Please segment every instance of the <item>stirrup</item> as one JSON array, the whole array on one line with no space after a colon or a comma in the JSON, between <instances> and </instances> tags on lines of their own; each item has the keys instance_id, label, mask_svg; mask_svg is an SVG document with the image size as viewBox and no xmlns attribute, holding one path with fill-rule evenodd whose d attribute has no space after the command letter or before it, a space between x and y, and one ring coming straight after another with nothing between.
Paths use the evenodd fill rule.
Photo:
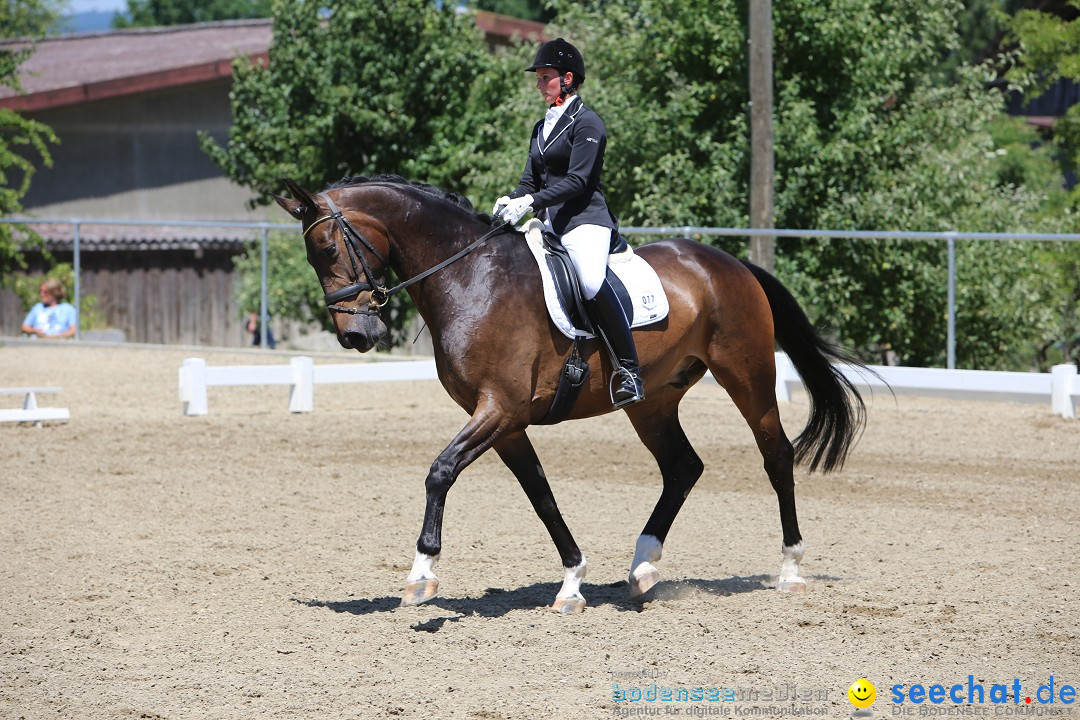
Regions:
<instances>
[{"instance_id":1,"label":"stirrup","mask_svg":"<svg viewBox=\"0 0 1080 720\"><path fill-rule=\"evenodd\" d=\"M641 381L632 372L621 366L617 366L613 371L609 383L609 394L612 404L612 408L616 410L641 401L645 398ZM634 388L634 394L621 400L616 401L615 397L617 384L621 387L621 385L624 380L632 384Z\"/></svg>"}]
</instances>

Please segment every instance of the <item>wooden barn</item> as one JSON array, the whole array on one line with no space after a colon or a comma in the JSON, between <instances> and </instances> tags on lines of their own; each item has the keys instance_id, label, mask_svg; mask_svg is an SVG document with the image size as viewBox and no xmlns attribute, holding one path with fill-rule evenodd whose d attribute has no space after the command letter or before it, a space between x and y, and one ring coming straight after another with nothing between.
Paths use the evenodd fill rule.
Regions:
<instances>
[{"instance_id":1,"label":"wooden barn","mask_svg":"<svg viewBox=\"0 0 1080 720\"><path fill-rule=\"evenodd\" d=\"M241 346L251 341L243 328L243 308L236 307L234 258L257 245L258 230L223 227L172 227L160 224L167 221L280 222L287 219L275 208L249 209L250 190L232 184L198 147L197 133L201 131L225 142L232 118L229 97L233 59L244 57L265 63L273 29L269 20L223 22L46 38L19 70L24 94L0 87L0 105L52 127L61 142L52 148L54 167L39 169L24 200L25 216L42 219L120 220L135 224L118 225L80 224L81 295L93 295L106 322L131 342ZM541 24L480 12L476 20L492 45L507 42L511 36L540 37ZM46 223L33 226L56 261L72 262L74 227L66 223ZM0 288L0 336L17 335L26 310L10 288ZM29 273L41 273L45 262L41 253L28 253Z\"/></svg>"},{"instance_id":2,"label":"wooden barn","mask_svg":"<svg viewBox=\"0 0 1080 720\"><path fill-rule=\"evenodd\" d=\"M99 316L105 319L109 333L83 332L86 337L122 338L132 342L191 345L238 346L251 342L243 326L243 308L236 306L234 259L250 248L256 248L257 239L247 231L181 228L149 225L114 226L80 225L81 296L93 296ZM55 262L73 263L74 237L71 225L49 224L34 228L46 238L46 247ZM26 310L12 291L6 290L0 293L0 335L16 335ZM28 274L44 274L52 264L47 264L41 251L26 253ZM69 300L73 289L68 287Z\"/></svg>"}]
</instances>

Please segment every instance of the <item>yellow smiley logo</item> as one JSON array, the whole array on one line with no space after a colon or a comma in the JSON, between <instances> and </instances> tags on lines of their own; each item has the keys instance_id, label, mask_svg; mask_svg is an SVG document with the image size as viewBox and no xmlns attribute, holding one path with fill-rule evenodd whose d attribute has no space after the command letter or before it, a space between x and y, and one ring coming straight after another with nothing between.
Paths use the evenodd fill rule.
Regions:
<instances>
[{"instance_id":1,"label":"yellow smiley logo","mask_svg":"<svg viewBox=\"0 0 1080 720\"><path fill-rule=\"evenodd\" d=\"M873 684L864 678L860 678L852 684L848 689L848 697L850 702L857 708L864 709L873 704L876 698L876 690Z\"/></svg>"}]
</instances>

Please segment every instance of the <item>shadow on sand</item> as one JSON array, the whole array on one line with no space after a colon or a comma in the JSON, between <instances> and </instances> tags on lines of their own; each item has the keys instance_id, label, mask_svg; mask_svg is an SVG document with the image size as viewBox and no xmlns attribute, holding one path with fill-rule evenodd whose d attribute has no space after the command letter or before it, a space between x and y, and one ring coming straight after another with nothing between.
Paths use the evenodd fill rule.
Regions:
<instances>
[{"instance_id":1,"label":"shadow on sand","mask_svg":"<svg viewBox=\"0 0 1080 720\"><path fill-rule=\"evenodd\" d=\"M684 579L673 581L662 581L642 597L631 599L628 592L628 584L624 581L603 585L582 584L582 593L587 599L589 607L609 606L619 611L642 612L647 603L654 601L676 600L694 593L704 593L721 597L769 589L766 583L772 579L765 575L720 579ZM554 599L560 587L559 582L533 584L510 590L489 587L482 596L454 598L436 597L424 604L442 609L457 615L431 619L412 626L417 631L437 632L448 622L456 622L462 618L474 615L482 617L502 617L515 610L546 609ZM335 612L362 615L396 611L400 606L400 598L395 595L375 598L338 601L307 600L293 599L297 603L310 607L326 608Z\"/></svg>"}]
</instances>

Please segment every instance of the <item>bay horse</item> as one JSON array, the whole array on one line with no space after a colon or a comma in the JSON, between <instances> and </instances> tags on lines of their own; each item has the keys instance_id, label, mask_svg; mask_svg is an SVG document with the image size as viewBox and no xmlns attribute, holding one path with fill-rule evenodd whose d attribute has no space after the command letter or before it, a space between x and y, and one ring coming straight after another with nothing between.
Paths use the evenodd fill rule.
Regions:
<instances>
[{"instance_id":1,"label":"bay horse","mask_svg":"<svg viewBox=\"0 0 1080 720\"><path fill-rule=\"evenodd\" d=\"M521 233L509 227L489 231L491 218L475 211L466 199L392 175L344 179L317 195L286 179L292 199L274 195L275 201L303 227L308 262L318 274L341 346L365 352L373 348L388 331L378 311L391 293L406 288L432 335L438 378L448 394L472 417L434 461L426 478L426 506L414 560L402 597L402 605L415 605L435 597L439 582L433 570L442 548L441 533L446 496L462 470L492 447L517 479L559 552L565 576L552 607L562 613L580 612L586 604L580 590L587 563L563 519L526 430L547 415L572 343L549 320L543 299L541 275ZM633 330L646 394L642 402L623 408L641 441L655 457L664 481L659 499L638 538L629 574L630 595L637 598L658 583L662 546L676 516L705 467L681 428L677 408L686 391L709 371L729 395L751 429L779 504L783 548L777 590L792 592L806 588L799 569L804 552L796 514L793 465L807 462L810 472L840 469L865 421L864 400L831 361L863 365L818 333L788 290L765 270L713 247L687 239L668 239L633 249L656 270L669 297L670 312L665 320ZM808 424L792 443L784 433L776 400L774 343L787 352L809 392ZM594 339L582 344L582 355L590 364L589 378L565 419L581 419L612 412L606 381L611 364ZM385 287L389 268L406 281L393 288Z\"/></svg>"}]
</instances>

